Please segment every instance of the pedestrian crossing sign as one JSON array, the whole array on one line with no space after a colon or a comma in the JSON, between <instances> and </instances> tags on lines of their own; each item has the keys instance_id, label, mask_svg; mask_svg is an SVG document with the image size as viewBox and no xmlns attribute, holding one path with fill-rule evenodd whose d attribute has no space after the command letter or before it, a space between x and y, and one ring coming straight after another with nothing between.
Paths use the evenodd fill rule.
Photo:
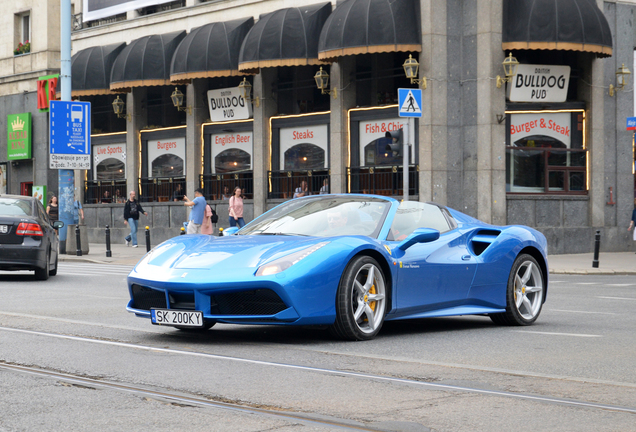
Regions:
<instances>
[{"instance_id":1,"label":"pedestrian crossing sign","mask_svg":"<svg viewBox=\"0 0 636 432\"><path fill-rule=\"evenodd\" d=\"M422 117L422 89L400 88L398 89L399 111L399 117Z\"/></svg>"}]
</instances>

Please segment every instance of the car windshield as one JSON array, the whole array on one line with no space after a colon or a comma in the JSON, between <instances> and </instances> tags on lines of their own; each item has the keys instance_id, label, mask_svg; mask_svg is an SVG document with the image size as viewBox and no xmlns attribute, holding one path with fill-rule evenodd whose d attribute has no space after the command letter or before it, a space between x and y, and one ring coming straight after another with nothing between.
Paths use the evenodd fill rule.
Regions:
<instances>
[{"instance_id":1,"label":"car windshield","mask_svg":"<svg viewBox=\"0 0 636 432\"><path fill-rule=\"evenodd\" d=\"M325 197L314 197L292 200L280 205L274 209L258 218L240 231L239 235L302 235L323 237L345 235L360 235L377 237L390 206L390 202L379 198L344 196L327 196Z\"/></svg>"},{"instance_id":2,"label":"car windshield","mask_svg":"<svg viewBox=\"0 0 636 432\"><path fill-rule=\"evenodd\" d=\"M0 198L0 216L31 216L32 206L30 201L17 199Z\"/></svg>"}]
</instances>

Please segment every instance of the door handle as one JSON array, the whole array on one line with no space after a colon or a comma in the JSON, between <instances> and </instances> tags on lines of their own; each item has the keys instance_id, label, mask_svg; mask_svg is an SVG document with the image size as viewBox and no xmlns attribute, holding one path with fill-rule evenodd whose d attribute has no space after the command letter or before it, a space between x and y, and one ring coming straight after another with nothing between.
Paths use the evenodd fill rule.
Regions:
<instances>
[{"instance_id":1,"label":"door handle","mask_svg":"<svg viewBox=\"0 0 636 432\"><path fill-rule=\"evenodd\" d=\"M471 255L467 254L468 255L463 255L461 259L465 261L470 260L472 258Z\"/></svg>"}]
</instances>

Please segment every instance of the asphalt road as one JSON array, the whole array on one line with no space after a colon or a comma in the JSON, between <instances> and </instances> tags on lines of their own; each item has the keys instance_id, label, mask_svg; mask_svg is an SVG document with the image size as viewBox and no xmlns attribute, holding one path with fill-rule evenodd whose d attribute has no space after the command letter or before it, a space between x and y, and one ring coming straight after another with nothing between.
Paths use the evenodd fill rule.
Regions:
<instances>
[{"instance_id":1,"label":"asphalt road","mask_svg":"<svg viewBox=\"0 0 636 432\"><path fill-rule=\"evenodd\" d=\"M536 324L530 327L497 327L486 317L457 317L386 323L378 338L368 342L339 342L320 329L282 327L218 325L205 333L190 333L153 325L124 311L128 296L124 278L130 266L61 263L59 274L45 282L35 281L30 273L0 273L0 431L106 431L137 430L170 431L313 431L352 430L404 431L481 431L504 430L527 431L636 431L636 278L632 276L552 276L545 308Z\"/></svg>"}]
</instances>

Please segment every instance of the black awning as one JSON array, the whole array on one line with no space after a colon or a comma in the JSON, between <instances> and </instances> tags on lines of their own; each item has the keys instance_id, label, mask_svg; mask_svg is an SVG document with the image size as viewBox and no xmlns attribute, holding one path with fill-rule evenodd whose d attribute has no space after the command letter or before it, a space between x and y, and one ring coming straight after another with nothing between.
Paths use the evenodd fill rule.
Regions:
<instances>
[{"instance_id":1,"label":"black awning","mask_svg":"<svg viewBox=\"0 0 636 432\"><path fill-rule=\"evenodd\" d=\"M348 0L339 5L333 12L323 27L320 37L318 59L325 61L333 61L341 56L385 52L421 52L421 35L418 3L414 0Z\"/></svg>"},{"instance_id":2,"label":"black awning","mask_svg":"<svg viewBox=\"0 0 636 432\"><path fill-rule=\"evenodd\" d=\"M71 62L72 86L72 96L83 96L107 94L111 94L110 83L111 69L116 58L126 45L125 43L111 44L113 45L91 47L78 52L72 56Z\"/></svg>"},{"instance_id":3,"label":"black awning","mask_svg":"<svg viewBox=\"0 0 636 432\"><path fill-rule=\"evenodd\" d=\"M296 66L318 64L318 40L321 30L331 11L331 3L321 3L321 4L283 9L262 16L249 32L242 45L239 57L239 70L246 73L257 73L259 68L265 67L288 66Z\"/></svg>"},{"instance_id":4,"label":"black awning","mask_svg":"<svg viewBox=\"0 0 636 432\"><path fill-rule=\"evenodd\" d=\"M160 85L170 85L170 65L174 52L181 41L186 35L185 31L171 33L143 37L133 41L123 49L116 59L112 67L110 85L111 90L126 90L132 87Z\"/></svg>"},{"instance_id":5,"label":"black awning","mask_svg":"<svg viewBox=\"0 0 636 432\"><path fill-rule=\"evenodd\" d=\"M206 78L211 77L234 76L239 74L238 67L239 52L244 39L254 24L254 19L250 18L218 23L212 23L192 30L180 44L174 54L171 66L170 77L172 82L184 81L196 78Z\"/></svg>"},{"instance_id":6,"label":"black awning","mask_svg":"<svg viewBox=\"0 0 636 432\"><path fill-rule=\"evenodd\" d=\"M612 37L609 25L603 13L598 7L595 0L504 0L503 7L503 23L502 46L503 50L518 50L522 49L539 50L568 50L594 53L601 57L608 57L612 55Z\"/></svg>"}]
</instances>

